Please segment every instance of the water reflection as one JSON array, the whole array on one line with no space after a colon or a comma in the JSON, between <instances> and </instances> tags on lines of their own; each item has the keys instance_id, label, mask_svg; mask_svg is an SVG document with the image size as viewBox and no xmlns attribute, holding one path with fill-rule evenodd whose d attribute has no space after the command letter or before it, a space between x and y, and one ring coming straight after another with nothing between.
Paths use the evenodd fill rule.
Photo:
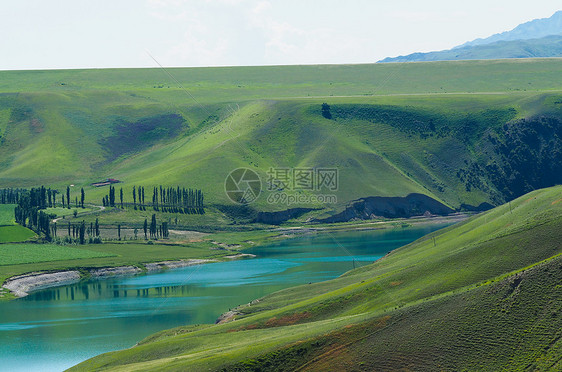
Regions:
<instances>
[{"instance_id":1,"label":"water reflection","mask_svg":"<svg viewBox=\"0 0 562 372\"><path fill-rule=\"evenodd\" d=\"M145 298L152 297L183 297L190 296L193 292L194 286L190 284L178 285L154 286L143 288L137 288L116 283L106 283L100 282L98 283L84 282L71 287L54 288L50 290L46 290L33 293L17 301L34 302L67 301L81 301L112 297L112 298L129 297Z\"/></svg>"}]
</instances>

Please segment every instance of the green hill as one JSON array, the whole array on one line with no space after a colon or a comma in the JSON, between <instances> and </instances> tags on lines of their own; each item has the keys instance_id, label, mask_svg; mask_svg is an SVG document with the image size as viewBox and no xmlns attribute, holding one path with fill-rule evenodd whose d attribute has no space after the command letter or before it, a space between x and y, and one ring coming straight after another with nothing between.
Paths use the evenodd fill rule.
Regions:
<instances>
[{"instance_id":1,"label":"green hill","mask_svg":"<svg viewBox=\"0 0 562 372\"><path fill-rule=\"evenodd\" d=\"M131 202L132 185L154 186L163 185L192 187L204 190L206 202L222 211L229 202L223 188L227 174L237 167L255 168L265 185L271 167L337 167L340 181L336 204L300 203L289 207L328 207L317 213L326 216L340 211L354 200L372 196L405 196L412 193L422 193L456 210L464 204L475 206L485 202L496 205L534 189L562 183L562 135L562 96L559 75L562 59L518 61L486 61L383 65L293 66L170 69L176 83L160 69L29 71L0 71L0 187L26 187L44 185L62 189L73 183L72 199L78 195L79 187L86 187L86 201L98 204L108 190L89 187L90 183L111 177L121 180L126 202ZM251 206L254 211L278 211L288 209L289 205L267 202L267 191ZM332 119L323 118L320 106L326 101L331 107Z\"/></svg>"},{"instance_id":2,"label":"green hill","mask_svg":"<svg viewBox=\"0 0 562 372\"><path fill-rule=\"evenodd\" d=\"M130 349L101 355L78 365L74 370L221 370L230 371L253 370L438 370L558 370L561 366L562 292L559 287L562 280L562 186L533 192L457 225L433 233L393 252L371 265L351 271L335 280L283 290L237 310L236 320L225 324L182 327L155 334Z\"/></svg>"}]
</instances>

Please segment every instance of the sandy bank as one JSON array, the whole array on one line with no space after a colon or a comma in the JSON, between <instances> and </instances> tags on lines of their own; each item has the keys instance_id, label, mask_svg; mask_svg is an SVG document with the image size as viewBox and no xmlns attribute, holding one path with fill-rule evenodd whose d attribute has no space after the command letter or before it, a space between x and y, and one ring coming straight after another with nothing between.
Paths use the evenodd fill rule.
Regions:
<instances>
[{"instance_id":1,"label":"sandy bank","mask_svg":"<svg viewBox=\"0 0 562 372\"><path fill-rule=\"evenodd\" d=\"M89 270L90 276L93 278L105 277L110 276L119 276L134 275L139 274L143 272L143 270L135 266L123 266L121 267L103 268L99 269L95 269Z\"/></svg>"},{"instance_id":2,"label":"sandy bank","mask_svg":"<svg viewBox=\"0 0 562 372\"><path fill-rule=\"evenodd\" d=\"M75 283L80 281L81 277L79 271L61 271L63 272L47 273L34 273L13 277L9 279L4 283L3 287L9 290L18 297L22 297L27 296L30 292L46 288Z\"/></svg>"},{"instance_id":3,"label":"sandy bank","mask_svg":"<svg viewBox=\"0 0 562 372\"><path fill-rule=\"evenodd\" d=\"M76 270L58 272L46 273L36 272L17 276L7 279L2 287L7 289L12 292L15 296L20 297L26 296L31 292L43 289L76 283L85 278ZM96 279L108 277L138 275L146 271L141 268L136 266L131 265L127 266L104 268L96 268L88 269L86 277L90 277ZM207 263L218 262L218 259L184 259L186 260L166 261L144 264L147 273L151 273L171 269L175 269ZM224 257L224 259L233 260L237 259L255 257L254 255L248 254L238 254Z\"/></svg>"}]
</instances>

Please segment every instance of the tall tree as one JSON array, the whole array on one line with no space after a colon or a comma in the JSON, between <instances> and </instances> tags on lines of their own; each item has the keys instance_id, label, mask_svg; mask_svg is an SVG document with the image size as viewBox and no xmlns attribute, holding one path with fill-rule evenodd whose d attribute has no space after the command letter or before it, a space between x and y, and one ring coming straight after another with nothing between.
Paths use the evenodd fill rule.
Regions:
<instances>
[{"instance_id":1,"label":"tall tree","mask_svg":"<svg viewBox=\"0 0 562 372\"><path fill-rule=\"evenodd\" d=\"M157 231L157 226L156 215L154 214L152 214L152 217L150 227L150 233L151 237L154 237L156 235Z\"/></svg>"},{"instance_id":2,"label":"tall tree","mask_svg":"<svg viewBox=\"0 0 562 372\"><path fill-rule=\"evenodd\" d=\"M137 210L136 201L136 188L137 187L133 186L133 190L132 192L133 196L133 200L134 210ZM139 200L140 198L140 188L139 190Z\"/></svg>"},{"instance_id":3,"label":"tall tree","mask_svg":"<svg viewBox=\"0 0 562 372\"><path fill-rule=\"evenodd\" d=\"M327 119L332 119L332 117L330 109L330 105L326 103L323 103L322 106L322 116Z\"/></svg>"},{"instance_id":4,"label":"tall tree","mask_svg":"<svg viewBox=\"0 0 562 372\"><path fill-rule=\"evenodd\" d=\"M79 229L79 240L81 245L85 244L85 232L86 228L85 225L85 221L82 221L82 222Z\"/></svg>"},{"instance_id":5,"label":"tall tree","mask_svg":"<svg viewBox=\"0 0 562 372\"><path fill-rule=\"evenodd\" d=\"M67 199L66 197L67 204L67 208L70 209L70 188L71 187L67 186L66 195L67 193Z\"/></svg>"},{"instance_id":6,"label":"tall tree","mask_svg":"<svg viewBox=\"0 0 562 372\"><path fill-rule=\"evenodd\" d=\"M109 200L109 206L114 207L115 207L115 188L110 185Z\"/></svg>"},{"instance_id":7,"label":"tall tree","mask_svg":"<svg viewBox=\"0 0 562 372\"><path fill-rule=\"evenodd\" d=\"M85 208L84 204L85 198L85 192L83 188L81 188L81 207L84 208Z\"/></svg>"},{"instance_id":8,"label":"tall tree","mask_svg":"<svg viewBox=\"0 0 562 372\"><path fill-rule=\"evenodd\" d=\"M120 188L120 199L121 209L124 209L123 200L123 190L124 189Z\"/></svg>"},{"instance_id":9,"label":"tall tree","mask_svg":"<svg viewBox=\"0 0 562 372\"><path fill-rule=\"evenodd\" d=\"M143 227L145 238L146 241L148 239L147 236L148 225L146 217L144 221Z\"/></svg>"}]
</instances>

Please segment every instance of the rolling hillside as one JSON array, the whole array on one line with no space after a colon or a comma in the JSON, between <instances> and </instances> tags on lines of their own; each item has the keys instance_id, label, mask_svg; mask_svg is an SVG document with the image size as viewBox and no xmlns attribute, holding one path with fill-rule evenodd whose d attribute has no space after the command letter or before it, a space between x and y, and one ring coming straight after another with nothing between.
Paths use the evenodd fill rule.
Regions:
<instances>
[{"instance_id":1,"label":"rolling hillside","mask_svg":"<svg viewBox=\"0 0 562 372\"><path fill-rule=\"evenodd\" d=\"M520 369L555 370L560 368L562 292L560 288L562 260L561 256L562 190L561 186L536 191L454 226L433 233L393 252L371 265L351 271L335 280L283 290L237 309L236 320L225 324L183 327L161 332L146 339L133 348L101 355L77 366L73 370L187 370L255 371L268 369L285 370L342 370L347 369L380 370L475 370Z\"/></svg>"},{"instance_id":2,"label":"rolling hillside","mask_svg":"<svg viewBox=\"0 0 562 372\"><path fill-rule=\"evenodd\" d=\"M0 187L26 187L42 185L61 188L74 183L72 199L83 185L86 189L87 201L98 204L108 190L91 188L89 183L111 177L119 179L129 200L133 185L143 184L147 190L156 185L179 185L203 189L207 203L218 207L230 203L224 191L224 180L230 171L241 166L255 169L265 183L268 169L278 167L337 167L340 181L336 204L298 204L291 207L328 207L319 213L327 216L340 211L355 200L375 196L405 196L412 193L422 193L454 209L486 203L497 205L531 190L562 182L561 130L562 126L562 87L558 78L562 67L562 60L445 62L424 64L171 69L175 82L163 70L81 70L0 72ZM280 203L268 203L266 190L251 208L258 211L281 211L290 207ZM322 117L321 106L326 101L331 107L332 119Z\"/></svg>"}]
</instances>

